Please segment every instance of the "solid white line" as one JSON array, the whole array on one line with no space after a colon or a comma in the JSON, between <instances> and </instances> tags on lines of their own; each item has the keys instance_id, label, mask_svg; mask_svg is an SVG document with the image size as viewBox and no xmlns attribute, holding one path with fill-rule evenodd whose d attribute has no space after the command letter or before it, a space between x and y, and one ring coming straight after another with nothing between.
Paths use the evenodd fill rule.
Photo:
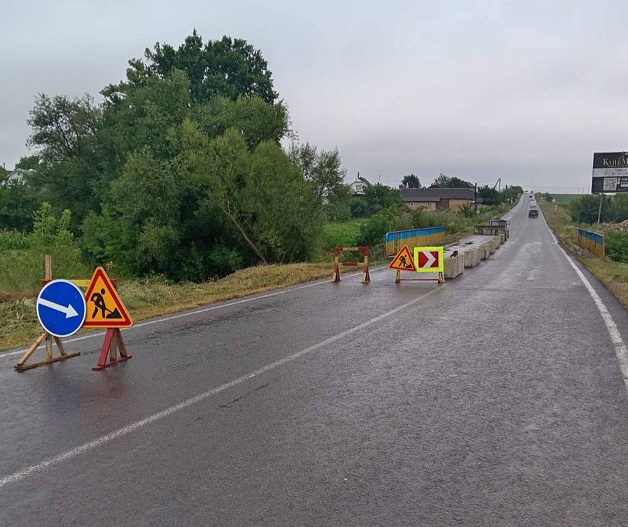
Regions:
<instances>
[{"instance_id":1,"label":"solid white line","mask_svg":"<svg viewBox=\"0 0 628 527\"><path fill-rule=\"evenodd\" d=\"M134 324L132 328L137 328L190 316L214 310L221 309L241 304L284 294L303 289L330 283L328 279L300 286L293 286L287 289L257 296L253 296L223 304L195 310L170 316L155 318L147 321ZM64 341L64 343L70 343L105 335L105 332L98 332L70 339ZM0 359L23 354L29 348L25 348L17 351L7 352L0 352ZM357 276L361 276L361 273L353 273L346 278L352 278ZM388 268L381 268L371 269L370 272L373 273Z\"/></svg>"},{"instance_id":2,"label":"solid white line","mask_svg":"<svg viewBox=\"0 0 628 527\"><path fill-rule=\"evenodd\" d=\"M279 360L213 389L205 392L139 421L133 423L101 437L31 466L4 477L0 478L0 488L7 484L17 482L36 472L72 459L82 454L135 431L143 427L194 405L212 396L260 375L311 353L348 336L364 329L406 309L445 287L444 283L437 288L433 289L411 301L397 307L385 313L300 351Z\"/></svg>"},{"instance_id":3,"label":"solid white line","mask_svg":"<svg viewBox=\"0 0 628 527\"><path fill-rule=\"evenodd\" d=\"M607 329L617 357L626 388L628 391L628 350L612 317L606 306L582 271L578 268L572 259L558 243L556 236L545 222L552 237L561 251L564 255L583 283L595 303Z\"/></svg>"}]
</instances>

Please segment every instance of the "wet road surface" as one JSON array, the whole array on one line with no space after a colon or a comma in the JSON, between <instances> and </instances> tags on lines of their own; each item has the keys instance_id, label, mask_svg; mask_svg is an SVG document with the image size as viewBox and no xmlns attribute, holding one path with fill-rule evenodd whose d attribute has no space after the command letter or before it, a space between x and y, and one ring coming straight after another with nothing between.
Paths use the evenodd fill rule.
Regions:
<instances>
[{"instance_id":1,"label":"wet road surface","mask_svg":"<svg viewBox=\"0 0 628 527\"><path fill-rule=\"evenodd\" d=\"M579 276L555 242L542 217L528 220L526 198L511 214L511 239L486 262L443 284L416 282L394 283L394 270L372 270L371 284L361 285L358 276L343 276L341 283L318 282L168 317L123 332L132 360L100 372L93 372L103 336L71 341L67 349L82 352L81 357L18 374L12 369L19 356L0 356L0 526L78 525L354 526L628 526L628 397L616 353L623 343L613 342L600 311ZM627 312L584 270L625 342L628 336Z\"/></svg>"}]
</instances>

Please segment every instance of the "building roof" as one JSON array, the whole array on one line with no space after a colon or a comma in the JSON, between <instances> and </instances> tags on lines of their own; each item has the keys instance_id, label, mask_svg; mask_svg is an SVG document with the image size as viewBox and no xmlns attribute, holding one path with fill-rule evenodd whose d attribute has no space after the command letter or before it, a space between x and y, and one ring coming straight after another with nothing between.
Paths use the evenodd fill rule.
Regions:
<instances>
[{"instance_id":1,"label":"building roof","mask_svg":"<svg viewBox=\"0 0 628 527\"><path fill-rule=\"evenodd\" d=\"M24 176L28 175L34 171L18 168L15 169L8 172L5 177L5 181L8 185L8 183L20 183L24 181Z\"/></svg>"},{"instance_id":2,"label":"building roof","mask_svg":"<svg viewBox=\"0 0 628 527\"><path fill-rule=\"evenodd\" d=\"M431 198L428 201L443 199L461 199L474 200L474 189L470 188L431 188L419 189L409 188L407 189L400 189L401 196L404 201L423 201L427 198Z\"/></svg>"}]
</instances>

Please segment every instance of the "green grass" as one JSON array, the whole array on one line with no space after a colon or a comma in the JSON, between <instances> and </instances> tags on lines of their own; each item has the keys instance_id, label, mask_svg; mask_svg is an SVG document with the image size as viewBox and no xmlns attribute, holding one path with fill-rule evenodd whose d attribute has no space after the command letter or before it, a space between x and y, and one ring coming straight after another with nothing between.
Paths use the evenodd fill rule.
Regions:
<instances>
[{"instance_id":1,"label":"green grass","mask_svg":"<svg viewBox=\"0 0 628 527\"><path fill-rule=\"evenodd\" d=\"M590 271L618 300L628 310L628 264L611 261L607 258L597 258L581 248L575 243L574 234L574 226L569 214L564 206L559 206L556 211L554 205L541 202L540 205L547 222L558 238L562 247L572 255Z\"/></svg>"},{"instance_id":2,"label":"green grass","mask_svg":"<svg viewBox=\"0 0 628 527\"><path fill-rule=\"evenodd\" d=\"M253 294L318 279L331 278L333 269L329 263L258 266L238 271L220 280L200 284L192 283L184 283L174 284L162 279L122 280L118 283L120 297L135 321L141 320ZM30 345L42 331L36 317L35 300L38 289L23 297L0 302L0 351ZM88 330L81 330L82 334Z\"/></svg>"},{"instance_id":3,"label":"green grass","mask_svg":"<svg viewBox=\"0 0 628 527\"><path fill-rule=\"evenodd\" d=\"M0 302L13 299L19 299L39 291L44 273L43 255L33 250L5 250L0 252ZM56 256L53 260L53 277L71 279L89 279L94 272L79 261L77 254L70 252L67 258L64 254Z\"/></svg>"},{"instance_id":4,"label":"green grass","mask_svg":"<svg viewBox=\"0 0 628 527\"><path fill-rule=\"evenodd\" d=\"M583 194L556 194L550 193L551 197L555 199L557 204L562 205L566 205L573 201L581 198Z\"/></svg>"}]
</instances>

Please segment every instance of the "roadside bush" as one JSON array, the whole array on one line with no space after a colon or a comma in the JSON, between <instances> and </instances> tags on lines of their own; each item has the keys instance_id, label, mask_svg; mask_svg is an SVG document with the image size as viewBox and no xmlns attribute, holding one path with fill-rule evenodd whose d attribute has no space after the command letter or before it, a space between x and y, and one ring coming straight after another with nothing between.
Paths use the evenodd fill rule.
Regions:
<instances>
[{"instance_id":1,"label":"roadside bush","mask_svg":"<svg viewBox=\"0 0 628 527\"><path fill-rule=\"evenodd\" d=\"M611 229L605 232L605 252L607 257L614 261L622 263L628 263L628 232L614 229Z\"/></svg>"},{"instance_id":2,"label":"roadside bush","mask_svg":"<svg viewBox=\"0 0 628 527\"><path fill-rule=\"evenodd\" d=\"M380 245L384 243L386 233L390 231L391 222L384 214L379 213L372 216L362 224L356 242L360 246L373 246Z\"/></svg>"},{"instance_id":3,"label":"roadside bush","mask_svg":"<svg viewBox=\"0 0 628 527\"><path fill-rule=\"evenodd\" d=\"M29 248L30 244L29 240L28 235L21 232L15 231L4 230L0 232L0 251L17 250L24 250Z\"/></svg>"},{"instance_id":4,"label":"roadside bush","mask_svg":"<svg viewBox=\"0 0 628 527\"><path fill-rule=\"evenodd\" d=\"M356 245L356 240L360 231L360 222L352 221L354 222L332 223L325 224L323 231L322 249L326 251L333 251L334 247L351 246Z\"/></svg>"}]
</instances>

